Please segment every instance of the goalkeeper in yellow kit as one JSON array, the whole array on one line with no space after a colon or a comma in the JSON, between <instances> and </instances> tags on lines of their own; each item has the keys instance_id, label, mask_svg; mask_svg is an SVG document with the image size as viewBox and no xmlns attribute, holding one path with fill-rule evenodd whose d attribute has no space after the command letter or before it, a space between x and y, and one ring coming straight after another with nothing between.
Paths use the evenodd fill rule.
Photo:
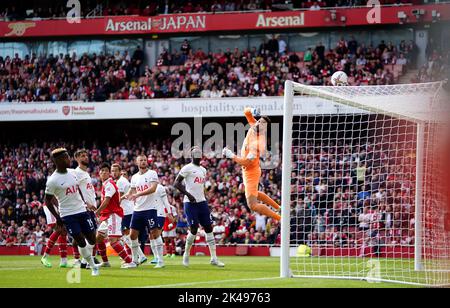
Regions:
<instances>
[{"instance_id":1,"label":"goalkeeper in yellow kit","mask_svg":"<svg viewBox=\"0 0 450 308\"><path fill-rule=\"evenodd\" d=\"M242 147L240 156L234 154L230 149L226 148L223 149L223 155L228 158L241 165L242 169L246 197L249 208L253 211L277 220L281 219L280 215L271 209L269 206L277 210L281 207L276 202L263 192L258 190L259 181L261 176L260 157L265 152L267 127L271 120L265 116L262 117L257 121L254 116L258 115L255 109L246 108L244 112L246 118L251 127L247 134ZM260 201L264 203L259 203Z\"/></svg>"}]
</instances>

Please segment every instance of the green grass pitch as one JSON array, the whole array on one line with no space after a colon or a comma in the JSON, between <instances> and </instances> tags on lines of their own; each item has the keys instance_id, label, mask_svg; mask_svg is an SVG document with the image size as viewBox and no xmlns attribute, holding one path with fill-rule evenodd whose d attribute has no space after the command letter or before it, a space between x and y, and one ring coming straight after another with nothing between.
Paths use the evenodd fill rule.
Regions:
<instances>
[{"instance_id":1,"label":"green grass pitch","mask_svg":"<svg viewBox=\"0 0 450 308\"><path fill-rule=\"evenodd\" d=\"M1 256L0 261L0 287L43 287L47 288L54 287L70 288L83 287L136 287L217 288L270 288L285 287L290 288L313 287L319 288L334 287L390 288L395 287L411 287L411 286L388 283L369 283L365 281L349 280L315 279L298 278L290 279L279 279L279 259L268 257L222 257L221 260L226 263L226 268L217 268L209 265L209 257L191 257L191 266L185 269L181 264L181 258L166 260L166 269L154 269L152 265L145 264L136 269L120 269L120 260L116 257L111 257L112 268L102 268L100 277L91 277L91 270L81 269L80 283L68 283L66 277L70 269L59 269L59 257L52 255L51 260L53 264L52 268L44 268L40 263L39 257L23 256Z\"/></svg>"}]
</instances>

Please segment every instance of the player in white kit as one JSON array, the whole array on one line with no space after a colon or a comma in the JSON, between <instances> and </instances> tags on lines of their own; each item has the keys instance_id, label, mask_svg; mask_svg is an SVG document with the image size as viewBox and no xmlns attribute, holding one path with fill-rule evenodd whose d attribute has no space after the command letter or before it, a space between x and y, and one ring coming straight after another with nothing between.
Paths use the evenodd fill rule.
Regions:
<instances>
[{"instance_id":1,"label":"player in white kit","mask_svg":"<svg viewBox=\"0 0 450 308\"><path fill-rule=\"evenodd\" d=\"M157 257L158 255L163 256L164 250L164 243L162 237L162 232L167 215L172 222L173 218L170 212L170 204L168 200L166 188L162 185L158 183L157 189L155 193L156 194L157 210L157 227L155 231L150 235L150 239L155 241L151 242L151 247L153 254L156 257L150 262L157 265L159 261ZM156 253L156 249L160 249L160 251Z\"/></svg>"},{"instance_id":2,"label":"player in white kit","mask_svg":"<svg viewBox=\"0 0 450 308\"><path fill-rule=\"evenodd\" d=\"M74 157L78 165L75 171L80 180L80 190L84 198L88 211L96 225L97 229L97 219L95 215L95 211L97 210L97 206L95 189L92 180L88 171L89 161L89 152L85 149L81 149L74 152ZM106 254L106 243L97 243L93 250L94 261L97 265L99 263L95 257L98 251L101 256L103 260L102 267L110 267ZM81 262L82 267L86 266L86 263L83 259Z\"/></svg>"},{"instance_id":3,"label":"player in white kit","mask_svg":"<svg viewBox=\"0 0 450 308\"><path fill-rule=\"evenodd\" d=\"M200 165L202 156L202 150L198 147L192 147L191 152L192 162L181 169L175 181L174 185L178 190L184 194L184 208L189 226L190 230L186 239L185 251L183 257L183 265L189 267L189 258L191 249L197 235L199 224L204 228L206 235L206 240L209 247L211 258L210 264L219 267L225 267L224 263L219 261L216 254L216 246L213 231L211 215L204 191L205 189L204 185L207 172L205 168Z\"/></svg>"},{"instance_id":4,"label":"player in white kit","mask_svg":"<svg viewBox=\"0 0 450 308\"><path fill-rule=\"evenodd\" d=\"M131 222L133 211L134 203L126 199L125 197L131 187L131 185L128 179L128 173L126 170L122 170L121 166L118 164L113 164L111 167L112 176L116 182L120 195L120 204L123 209L124 215L121 226L122 232L122 239L125 244L125 248L128 254L132 256L131 246L131 242L129 237L130 231ZM144 263L148 260L140 248L139 255L140 255L139 262L140 264Z\"/></svg>"},{"instance_id":5,"label":"player in white kit","mask_svg":"<svg viewBox=\"0 0 450 308\"><path fill-rule=\"evenodd\" d=\"M131 181L131 187L125 198L134 203L134 209L130 229L130 236L133 259L134 263L139 264L139 243L138 239L140 231L146 227L148 227L153 238L157 238L157 197L155 193L157 189L158 181L158 176L156 172L148 168L148 163L146 155L140 155L135 159L139 169L138 173L133 175ZM155 245L157 257L159 261L155 268L161 268L165 267L163 256L158 254L160 250L156 241L157 240L152 239L150 244Z\"/></svg>"},{"instance_id":6,"label":"player in white kit","mask_svg":"<svg viewBox=\"0 0 450 308\"><path fill-rule=\"evenodd\" d=\"M66 227L67 231L74 239L79 249L80 253L89 264L92 270L92 275L95 276L99 275L99 268L94 262L92 255L92 251L96 241L96 226L90 214L88 214L86 206L79 188L80 182L74 170L68 168L70 165L70 158L65 148L59 148L52 151L52 158L57 168L49 178L48 176L45 193L45 201L49 210L56 219L56 224L58 228ZM59 212L55 209L59 206Z\"/></svg>"}]
</instances>

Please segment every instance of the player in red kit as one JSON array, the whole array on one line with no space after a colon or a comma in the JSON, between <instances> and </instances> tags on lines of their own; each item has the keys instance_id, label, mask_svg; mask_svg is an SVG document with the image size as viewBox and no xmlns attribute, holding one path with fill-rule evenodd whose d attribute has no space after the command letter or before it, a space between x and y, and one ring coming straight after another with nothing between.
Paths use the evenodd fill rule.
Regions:
<instances>
[{"instance_id":1,"label":"player in red kit","mask_svg":"<svg viewBox=\"0 0 450 308\"><path fill-rule=\"evenodd\" d=\"M47 226L53 228L53 232L50 236L44 249L42 259L41 257L41 262L44 266L48 268L53 267L49 259L50 253L57 241L59 245L59 250L61 258L60 267L63 268L71 267L67 261L67 231L64 227L56 225L56 219L48 209L44 203L43 209L46 216Z\"/></svg>"},{"instance_id":2,"label":"player in red kit","mask_svg":"<svg viewBox=\"0 0 450 308\"><path fill-rule=\"evenodd\" d=\"M136 267L136 264L132 262L131 256L129 256L120 241L122 234L121 226L122 224L122 219L124 215L122 207L120 205L120 195L118 187L110 175L110 165L106 163L101 165L99 175L102 182L101 201L101 206L97 209L96 214L99 217L100 225L97 231L97 243L103 243L107 238L111 246L125 262L122 266L122 268L132 268Z\"/></svg>"},{"instance_id":3,"label":"player in red kit","mask_svg":"<svg viewBox=\"0 0 450 308\"><path fill-rule=\"evenodd\" d=\"M175 207L171 205L170 206L169 212L166 208L165 211L166 215L162 233L167 253L165 257L175 258L176 247L175 243L176 233L176 223L177 211Z\"/></svg>"}]
</instances>

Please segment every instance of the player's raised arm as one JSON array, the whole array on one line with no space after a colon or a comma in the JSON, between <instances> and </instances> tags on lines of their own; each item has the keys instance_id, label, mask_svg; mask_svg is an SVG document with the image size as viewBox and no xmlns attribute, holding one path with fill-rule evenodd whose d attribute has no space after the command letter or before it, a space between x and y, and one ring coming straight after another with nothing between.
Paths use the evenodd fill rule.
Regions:
<instances>
[{"instance_id":1,"label":"player's raised arm","mask_svg":"<svg viewBox=\"0 0 450 308\"><path fill-rule=\"evenodd\" d=\"M184 177L180 174L179 173L175 180L174 187L176 188L182 193L187 196L190 202L192 203L196 203L196 199L187 191L185 185L182 183L184 179Z\"/></svg>"},{"instance_id":2,"label":"player's raised arm","mask_svg":"<svg viewBox=\"0 0 450 308\"><path fill-rule=\"evenodd\" d=\"M259 112L258 110L254 108L246 107L244 111L244 114L248 122L252 127L257 121L255 118L255 116L259 116Z\"/></svg>"}]
</instances>

